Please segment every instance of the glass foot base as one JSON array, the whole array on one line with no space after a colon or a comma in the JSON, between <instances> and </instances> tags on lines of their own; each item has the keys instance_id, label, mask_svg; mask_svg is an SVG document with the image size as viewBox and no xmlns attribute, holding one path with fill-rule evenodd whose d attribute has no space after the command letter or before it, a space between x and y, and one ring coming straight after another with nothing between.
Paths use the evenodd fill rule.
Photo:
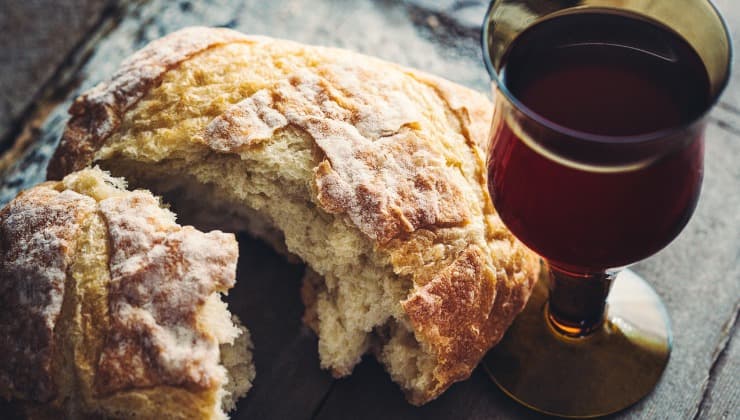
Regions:
<instances>
[{"instance_id":1,"label":"glass foot base","mask_svg":"<svg viewBox=\"0 0 740 420\"><path fill-rule=\"evenodd\" d=\"M601 328L585 337L570 338L556 332L546 318L544 310L548 294L547 280L542 275L525 309L517 318L500 343L488 353L483 362L486 371L504 392L522 404L537 411L562 417L585 418L609 414L630 406L652 391L659 380L669 358L671 347L670 325L667 313L659 297L644 280L631 271L623 270L615 280L607 300L607 317Z\"/></svg>"}]
</instances>

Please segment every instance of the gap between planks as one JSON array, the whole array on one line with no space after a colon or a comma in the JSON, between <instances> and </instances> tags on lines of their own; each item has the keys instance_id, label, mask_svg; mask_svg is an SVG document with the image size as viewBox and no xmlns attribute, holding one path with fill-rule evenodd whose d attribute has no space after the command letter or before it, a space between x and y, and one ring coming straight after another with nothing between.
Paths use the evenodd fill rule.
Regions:
<instances>
[{"instance_id":1,"label":"gap between planks","mask_svg":"<svg viewBox=\"0 0 740 420\"><path fill-rule=\"evenodd\" d=\"M700 400L692 419L696 420L700 419L706 407L707 399L714 387L716 370L724 359L737 330L737 321L740 310L740 302L736 302L734 312L730 319L723 325L722 331L722 335L712 355L712 361L706 377L702 385L702 391Z\"/></svg>"},{"instance_id":2,"label":"gap between planks","mask_svg":"<svg viewBox=\"0 0 740 420\"><path fill-rule=\"evenodd\" d=\"M327 391L313 411L310 418L312 420L314 420L318 418L326 404L333 392L337 384L337 379L334 379L330 385Z\"/></svg>"},{"instance_id":3,"label":"gap between planks","mask_svg":"<svg viewBox=\"0 0 740 420\"><path fill-rule=\"evenodd\" d=\"M37 140L39 129L48 116L75 88L76 75L80 69L90 57L99 41L115 29L132 8L143 3L148 0L114 0L105 6L98 20L71 49L49 79L44 82L29 105L19 116L16 121L9 129L3 141L0 141L0 178L4 175L7 169Z\"/></svg>"}]
</instances>

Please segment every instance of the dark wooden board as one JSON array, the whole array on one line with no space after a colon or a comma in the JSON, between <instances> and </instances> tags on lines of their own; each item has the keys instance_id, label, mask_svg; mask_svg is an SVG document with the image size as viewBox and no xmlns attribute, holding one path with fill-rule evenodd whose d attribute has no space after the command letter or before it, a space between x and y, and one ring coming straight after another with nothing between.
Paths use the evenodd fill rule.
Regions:
<instances>
[{"instance_id":1,"label":"dark wooden board","mask_svg":"<svg viewBox=\"0 0 740 420\"><path fill-rule=\"evenodd\" d=\"M0 42L1 53L0 57L0 83L0 151L16 127L19 118L38 100L44 87L50 83L65 61L72 61L75 51L84 49L87 34L98 24L107 8L113 5L114 0L60 0L53 3L46 1L34 1L0 0ZM9 38L8 34L23 35Z\"/></svg>"},{"instance_id":2,"label":"dark wooden board","mask_svg":"<svg viewBox=\"0 0 740 420\"><path fill-rule=\"evenodd\" d=\"M236 286L231 292L227 300L231 309L249 329L255 344L254 357L257 373L253 388L245 399L239 402L237 411L232 417L242 419L281 418L308 419L319 406L332 385L333 380L330 375L319 368L316 336L301 322L303 307L300 297L300 284L304 269L303 265L289 263L265 244L244 235L239 235L240 253Z\"/></svg>"},{"instance_id":3,"label":"dark wooden board","mask_svg":"<svg viewBox=\"0 0 740 420\"><path fill-rule=\"evenodd\" d=\"M482 18L486 1L434 0L309 0L181 1L151 0L116 11L84 36L95 46L84 62L63 64L75 77L58 80L54 101L41 100L32 107L37 110L20 116L28 125L36 124L30 135L27 148L22 149L10 167L0 170L0 206L20 191L43 180L46 163L66 122L66 109L77 94L111 75L122 59L151 40L182 27L195 24L227 27L304 42L349 48L429 71L483 91L488 90L488 79L480 60L475 16ZM612 417L645 419L740 418L738 398L738 335L736 323L740 297L740 114L739 85L736 75L719 107L712 113L707 134L706 167L703 195L692 221L672 245L634 268L649 280L666 302L673 322L674 351L663 379L651 395L633 407ZM259 242L240 235L241 256L238 285L228 300L254 335L257 376L253 390L239 405L235 418L266 419L373 419L476 419L539 418L501 393L479 368L469 380L457 384L437 400L419 409L408 405L378 363L367 357L349 378L335 380L319 368L315 336L300 323L299 284L303 266L290 264ZM740 27L740 3L734 0L716 0L725 13L734 34ZM0 405L0 418L7 418L6 405ZM64 32L65 26L46 29Z\"/></svg>"}]
</instances>

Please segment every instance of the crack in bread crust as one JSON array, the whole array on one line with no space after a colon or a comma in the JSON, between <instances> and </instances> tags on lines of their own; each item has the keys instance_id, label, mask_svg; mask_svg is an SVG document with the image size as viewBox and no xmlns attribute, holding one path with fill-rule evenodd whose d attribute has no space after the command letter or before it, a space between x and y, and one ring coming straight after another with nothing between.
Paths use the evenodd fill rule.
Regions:
<instances>
[{"instance_id":1,"label":"crack in bread crust","mask_svg":"<svg viewBox=\"0 0 740 420\"><path fill-rule=\"evenodd\" d=\"M61 310L70 255L75 250L75 243L81 220L95 208L94 200L71 191L59 192L47 187L41 187L23 193L0 212L0 309L0 394L8 398L12 395L27 395L40 402L46 401L56 396L57 388L53 381L52 355L57 344L54 339L54 329Z\"/></svg>"},{"instance_id":2,"label":"crack in bread crust","mask_svg":"<svg viewBox=\"0 0 740 420\"><path fill-rule=\"evenodd\" d=\"M478 246L470 246L457 257L454 262L445 268L426 284L418 289L406 300L402 304L416 330L430 342L435 342L440 349L440 369L451 382L465 378L477 364L481 354L488 350L490 343L479 339L480 336L491 337L497 329L502 331L501 324L506 323L506 318L492 312L494 301L496 297L496 278L485 263L485 257Z\"/></svg>"},{"instance_id":3,"label":"crack in bread crust","mask_svg":"<svg viewBox=\"0 0 740 420\"><path fill-rule=\"evenodd\" d=\"M174 222L174 216L160 207L159 202L148 192L135 191L125 196L109 198L100 202L100 208L108 226L112 254L110 264L111 279L109 297L111 329L102 352L98 368L97 386L102 395L133 387L149 387L162 384L204 389L220 385L224 380L224 373L219 367L218 342L210 332L199 329L197 325L197 315L208 297L216 292L223 292L234 286L238 250L234 237L217 231L202 233L189 226L181 227Z\"/></svg>"},{"instance_id":4,"label":"crack in bread crust","mask_svg":"<svg viewBox=\"0 0 740 420\"><path fill-rule=\"evenodd\" d=\"M400 234L431 226L452 226L467 223L470 216L459 186L462 181L458 172L449 167L443 158L412 130L404 127L417 125L422 118L412 103L398 90L403 81L398 73L391 73L382 79L373 78L368 71L342 63L337 66L320 66L315 72L303 71L279 82L271 91L263 90L233 106L206 127L204 138L208 146L219 152L237 153L255 141L271 137L275 130L291 124L301 128L310 135L326 157L315 170L318 203L329 213L347 214L356 226L370 238L383 244ZM355 88L361 80L364 89L380 93L374 96Z\"/></svg>"},{"instance_id":5,"label":"crack in bread crust","mask_svg":"<svg viewBox=\"0 0 740 420\"><path fill-rule=\"evenodd\" d=\"M48 178L58 180L67 174L84 168L90 163L95 152L104 140L119 128L122 115L147 93L151 87L156 85L165 73L180 63L207 49L230 42L252 42L258 38L248 38L241 34L225 29L209 29L193 27L179 31L166 39L161 39L153 42L124 61L119 69L108 82L101 83L77 98L68 111L72 117L68 124L47 170Z\"/></svg>"},{"instance_id":6,"label":"crack in bread crust","mask_svg":"<svg viewBox=\"0 0 740 420\"><path fill-rule=\"evenodd\" d=\"M406 389L412 402L420 404L435 398L455 381L467 377L488 348L500 339L505 329L524 305L539 270L537 258L513 238L497 216L487 192L485 166L480 148L485 146L493 106L482 95L423 73L343 50L308 46L266 38L241 50L229 45L251 39L231 31L228 36L236 38L187 61L162 79L163 97L152 96L159 88L151 86L139 107L132 107L129 113L143 112L144 119L131 117L123 131L95 137L96 152L67 155L79 160L65 165L84 165L94 162L137 162L132 175L146 167L177 162L176 169L206 184L220 182L202 162L223 159L234 175L233 159L240 159L247 182L270 182L249 171L265 148L277 139L306 135L319 152L303 163L314 166L309 176L293 168L283 168L287 177L303 176L297 183L306 205L316 209L317 217L338 221L364 235L380 273L390 267L395 280L409 279L409 289L395 304L405 310L405 315L392 312L401 327L413 326L413 336L422 350L435 359L433 380L417 389ZM202 89L210 69L208 62L244 76L228 95ZM75 138L97 135L88 132L76 135L74 119L65 132L64 150L76 149ZM168 107L173 94L198 97L178 114ZM176 32L143 49L161 48L180 36ZM252 201L255 211L266 207L267 195L258 192ZM202 28L191 34L206 37L219 37L213 30ZM188 75L182 85L164 86L177 80L178 70ZM50 176L60 167L63 157L55 155ZM347 281L332 274L323 281ZM189 68L188 63L203 60L201 67ZM467 346L449 344L459 337ZM233 200L242 204L249 201L241 195ZM254 63L244 59L246 54L254 54ZM351 371L351 366L341 366L341 371ZM163 133L161 147L156 135ZM214 85L224 80L213 78Z\"/></svg>"},{"instance_id":7,"label":"crack in bread crust","mask_svg":"<svg viewBox=\"0 0 740 420\"><path fill-rule=\"evenodd\" d=\"M234 235L215 231L204 233L176 223L174 216L148 191L125 191L125 183L95 168L76 172L60 182L47 182L22 193L0 212L0 397L20 400L22 405L69 418L140 416L148 419L165 409L175 417L221 418L247 392L254 377L248 333L229 312L220 295L234 286L238 248ZM229 368L244 374L225 388Z\"/></svg>"}]
</instances>

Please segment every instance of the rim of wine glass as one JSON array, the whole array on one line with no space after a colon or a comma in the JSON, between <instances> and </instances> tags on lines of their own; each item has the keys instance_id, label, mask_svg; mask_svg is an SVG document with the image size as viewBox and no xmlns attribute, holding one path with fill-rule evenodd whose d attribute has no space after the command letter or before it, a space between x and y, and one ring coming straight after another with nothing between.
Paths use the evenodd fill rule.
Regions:
<instances>
[{"instance_id":1,"label":"rim of wine glass","mask_svg":"<svg viewBox=\"0 0 740 420\"><path fill-rule=\"evenodd\" d=\"M705 0L713 10L719 20L728 43L728 55L724 78L707 106L700 114L688 121L674 126L642 134L622 136L616 135L601 135L568 128L543 117L517 99L509 90L500 78L491 60L490 49L487 41L490 27L489 22L492 10L501 0L492 0L486 12L481 33L481 42L484 62L490 77L496 84L498 88L514 106L526 116L542 126L568 137L581 139L591 142L604 144L627 143L632 144L649 143L672 136L703 120L716 105L730 81L734 54L734 49L727 22L713 1Z\"/></svg>"}]
</instances>

